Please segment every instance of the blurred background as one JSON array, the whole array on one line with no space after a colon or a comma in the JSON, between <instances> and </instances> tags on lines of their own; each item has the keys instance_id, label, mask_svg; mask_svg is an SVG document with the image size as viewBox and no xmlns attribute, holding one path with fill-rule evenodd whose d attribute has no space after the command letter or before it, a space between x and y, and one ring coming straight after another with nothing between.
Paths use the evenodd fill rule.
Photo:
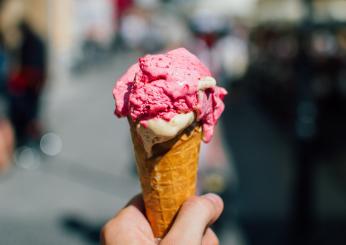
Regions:
<instances>
[{"instance_id":1,"label":"blurred background","mask_svg":"<svg viewBox=\"0 0 346 245\"><path fill-rule=\"evenodd\" d=\"M98 244L100 227L134 195L140 191L135 169L129 132L126 120L117 120L113 114L114 106L112 88L117 78L143 53L155 53L182 46L194 53L211 69L219 84L227 89L226 108L212 143L202 146L200 163L199 192L217 191L225 200L225 211L214 227L222 244L238 245L303 244L346 244L346 51L346 1L342 0L1 0L0 8L0 244L72 244Z\"/></svg>"}]
</instances>

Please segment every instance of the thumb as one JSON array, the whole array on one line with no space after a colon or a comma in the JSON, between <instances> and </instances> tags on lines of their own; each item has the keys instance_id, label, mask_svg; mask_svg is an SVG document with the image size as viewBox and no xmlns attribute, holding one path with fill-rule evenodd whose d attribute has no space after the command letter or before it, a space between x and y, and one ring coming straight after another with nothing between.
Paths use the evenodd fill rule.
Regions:
<instances>
[{"instance_id":1,"label":"thumb","mask_svg":"<svg viewBox=\"0 0 346 245\"><path fill-rule=\"evenodd\" d=\"M196 196L189 198L183 205L170 231L163 240L161 244L201 244L202 238L207 226L215 222L222 212L223 208L223 202L221 198L215 194L207 194L200 197Z\"/></svg>"}]
</instances>

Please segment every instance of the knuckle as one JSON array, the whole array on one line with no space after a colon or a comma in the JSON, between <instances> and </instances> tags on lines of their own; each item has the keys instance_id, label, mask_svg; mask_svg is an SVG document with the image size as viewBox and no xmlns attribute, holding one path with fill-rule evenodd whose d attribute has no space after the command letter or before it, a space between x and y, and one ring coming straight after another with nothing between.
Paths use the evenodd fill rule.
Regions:
<instances>
[{"instance_id":1,"label":"knuckle","mask_svg":"<svg viewBox=\"0 0 346 245\"><path fill-rule=\"evenodd\" d=\"M110 220L102 227L101 232L101 237L106 238L106 239L115 236L113 235L119 231L125 230L124 229L124 222L122 222L121 211L116 217Z\"/></svg>"}]
</instances>

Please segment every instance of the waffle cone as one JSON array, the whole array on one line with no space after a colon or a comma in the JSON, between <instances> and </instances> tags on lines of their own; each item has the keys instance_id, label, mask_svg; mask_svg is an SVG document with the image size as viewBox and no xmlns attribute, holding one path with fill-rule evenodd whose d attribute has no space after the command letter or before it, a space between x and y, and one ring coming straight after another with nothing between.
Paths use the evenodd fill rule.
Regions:
<instances>
[{"instance_id":1,"label":"waffle cone","mask_svg":"<svg viewBox=\"0 0 346 245\"><path fill-rule=\"evenodd\" d=\"M137 165L137 170L139 175L147 217L150 223L156 238L162 238L168 231L179 209L184 201L189 197L195 195L196 189L196 183L200 144L202 135L202 130L198 126L186 129L183 133L171 140L160 144L154 145L153 150L153 157L148 159L141 140L133 125L131 125L131 133Z\"/></svg>"}]
</instances>

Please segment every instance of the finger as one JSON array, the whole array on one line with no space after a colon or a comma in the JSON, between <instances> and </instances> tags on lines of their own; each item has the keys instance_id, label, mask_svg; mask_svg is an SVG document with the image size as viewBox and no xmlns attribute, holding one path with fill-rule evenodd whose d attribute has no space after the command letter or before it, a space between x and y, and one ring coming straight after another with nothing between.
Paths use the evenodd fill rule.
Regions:
<instances>
[{"instance_id":1,"label":"finger","mask_svg":"<svg viewBox=\"0 0 346 245\"><path fill-rule=\"evenodd\" d=\"M170 231L165 238L164 241L168 241L167 244L174 242L174 244L201 244L202 238L205 230L207 226L215 222L222 212L223 208L223 203L222 199L218 196L214 194L207 194L200 197L196 196L189 198L183 205Z\"/></svg>"},{"instance_id":2,"label":"finger","mask_svg":"<svg viewBox=\"0 0 346 245\"><path fill-rule=\"evenodd\" d=\"M117 241L121 241L125 243L122 244L136 244L140 237L142 243L137 244L148 244L149 242L154 240L153 234L149 224L143 213L144 207L142 196L143 195L139 194L132 198L126 206L117 213L115 217L108 221L101 231L101 240L102 244L118 244Z\"/></svg>"},{"instance_id":3,"label":"finger","mask_svg":"<svg viewBox=\"0 0 346 245\"><path fill-rule=\"evenodd\" d=\"M212 229L208 227L202 239L202 240L201 244L204 245L218 245L219 243L219 241L216 235Z\"/></svg>"}]
</instances>

